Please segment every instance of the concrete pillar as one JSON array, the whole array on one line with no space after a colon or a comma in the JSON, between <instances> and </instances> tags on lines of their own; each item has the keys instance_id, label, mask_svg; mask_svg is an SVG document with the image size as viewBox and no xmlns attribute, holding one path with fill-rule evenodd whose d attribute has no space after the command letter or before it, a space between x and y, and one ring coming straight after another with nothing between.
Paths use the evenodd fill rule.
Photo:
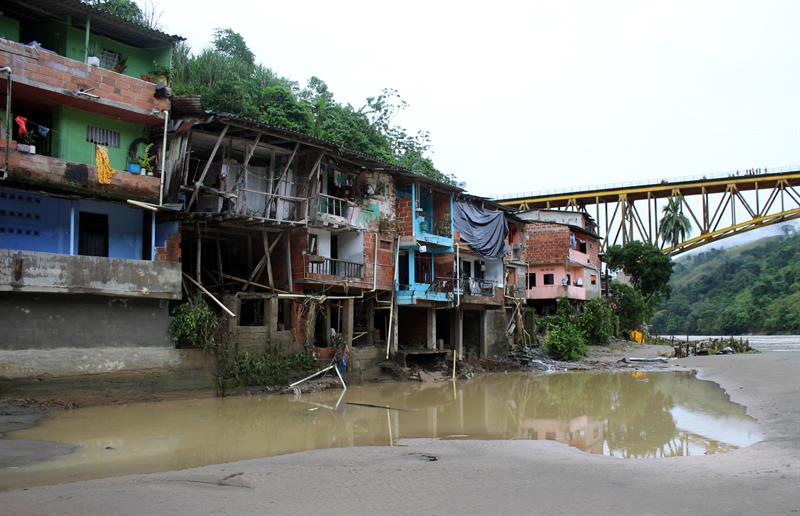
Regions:
<instances>
[{"instance_id":1,"label":"concrete pillar","mask_svg":"<svg viewBox=\"0 0 800 516\"><path fill-rule=\"evenodd\" d=\"M264 318L267 338L270 344L277 332L278 316L278 306L279 300L277 296L273 296L264 300Z\"/></svg>"},{"instance_id":2,"label":"concrete pillar","mask_svg":"<svg viewBox=\"0 0 800 516\"><path fill-rule=\"evenodd\" d=\"M488 349L490 338L489 340L490 321L489 310L484 310L480 312L480 318L481 322L480 327L480 356L485 359L488 355Z\"/></svg>"},{"instance_id":3,"label":"concrete pillar","mask_svg":"<svg viewBox=\"0 0 800 516\"><path fill-rule=\"evenodd\" d=\"M451 318L451 341L457 357L459 360L463 359L463 310L459 308L455 308L452 313Z\"/></svg>"},{"instance_id":4,"label":"concrete pillar","mask_svg":"<svg viewBox=\"0 0 800 516\"><path fill-rule=\"evenodd\" d=\"M344 338L344 342L349 356L351 351L354 332L354 299L347 299L343 301L343 308L341 313L342 321L342 331Z\"/></svg>"},{"instance_id":5,"label":"concrete pillar","mask_svg":"<svg viewBox=\"0 0 800 516\"><path fill-rule=\"evenodd\" d=\"M324 304L320 305L320 308L324 310L324 325L323 340L326 346L331 346L330 330L332 326L332 314L331 312L333 308L330 301L325 301Z\"/></svg>"},{"instance_id":6,"label":"concrete pillar","mask_svg":"<svg viewBox=\"0 0 800 516\"><path fill-rule=\"evenodd\" d=\"M436 349L436 309L432 307L427 309L427 331L426 333L427 349L432 350Z\"/></svg>"},{"instance_id":7,"label":"concrete pillar","mask_svg":"<svg viewBox=\"0 0 800 516\"><path fill-rule=\"evenodd\" d=\"M303 324L305 332L305 342L307 346L313 346L315 343L315 326L318 308L318 303L310 303L308 306L308 310L305 315L305 320L298 320L298 324Z\"/></svg>"},{"instance_id":8,"label":"concrete pillar","mask_svg":"<svg viewBox=\"0 0 800 516\"><path fill-rule=\"evenodd\" d=\"M365 337L361 337L366 339L367 345L371 346L375 345L374 339L375 327L375 302L374 298L365 301L366 305L366 309L367 325L366 329L368 333Z\"/></svg>"},{"instance_id":9,"label":"concrete pillar","mask_svg":"<svg viewBox=\"0 0 800 516\"><path fill-rule=\"evenodd\" d=\"M389 330L392 334L391 341L390 353L393 357L398 352L399 346L399 323L400 313L396 298L394 298L393 301L394 305L393 314L393 319L391 322L391 326Z\"/></svg>"}]
</instances>

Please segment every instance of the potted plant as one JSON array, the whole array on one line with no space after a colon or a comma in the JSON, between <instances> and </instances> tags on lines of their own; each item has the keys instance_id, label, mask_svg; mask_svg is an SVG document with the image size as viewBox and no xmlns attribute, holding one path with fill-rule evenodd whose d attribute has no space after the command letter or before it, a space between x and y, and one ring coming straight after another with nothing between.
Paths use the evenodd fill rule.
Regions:
<instances>
[{"instance_id":1,"label":"potted plant","mask_svg":"<svg viewBox=\"0 0 800 516\"><path fill-rule=\"evenodd\" d=\"M100 58L99 58L96 44L91 44L87 49L87 64L98 67L100 66Z\"/></svg>"},{"instance_id":2,"label":"potted plant","mask_svg":"<svg viewBox=\"0 0 800 516\"><path fill-rule=\"evenodd\" d=\"M123 73L127 68L127 57L121 54L120 54L117 60L117 63L114 65L113 70L118 73Z\"/></svg>"},{"instance_id":3,"label":"potted plant","mask_svg":"<svg viewBox=\"0 0 800 516\"><path fill-rule=\"evenodd\" d=\"M37 153L36 152L36 136L32 131L28 131L18 137L17 151L22 152L33 154Z\"/></svg>"},{"instance_id":4,"label":"potted plant","mask_svg":"<svg viewBox=\"0 0 800 516\"><path fill-rule=\"evenodd\" d=\"M168 85L171 72L170 66L161 64L156 61L153 61L154 68L151 75L152 82L162 82L166 85Z\"/></svg>"},{"instance_id":5,"label":"potted plant","mask_svg":"<svg viewBox=\"0 0 800 516\"><path fill-rule=\"evenodd\" d=\"M153 146L153 143L148 143L145 147L142 155L138 159L138 164L140 168L140 171L146 175L152 175L153 171L154 163L156 159L156 156L150 154L150 151Z\"/></svg>"}]
</instances>

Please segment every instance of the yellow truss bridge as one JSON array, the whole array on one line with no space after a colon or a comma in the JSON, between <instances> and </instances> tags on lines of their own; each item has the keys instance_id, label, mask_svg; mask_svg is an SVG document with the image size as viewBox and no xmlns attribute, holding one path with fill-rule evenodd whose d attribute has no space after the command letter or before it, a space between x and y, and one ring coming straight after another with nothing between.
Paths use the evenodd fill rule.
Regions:
<instances>
[{"instance_id":1,"label":"yellow truss bridge","mask_svg":"<svg viewBox=\"0 0 800 516\"><path fill-rule=\"evenodd\" d=\"M800 185L800 167L785 167L718 175L714 177L682 178L642 184L609 185L576 191L544 192L499 197L496 202L521 210L544 209L584 211L594 218L598 231L603 238L602 249L633 240L640 240L661 246L666 254L675 255L740 233L786 221L800 218L800 194L796 188ZM684 210L692 224L692 230L684 240L673 246L666 246L659 232L660 211L669 199L678 196L682 197Z\"/></svg>"}]
</instances>

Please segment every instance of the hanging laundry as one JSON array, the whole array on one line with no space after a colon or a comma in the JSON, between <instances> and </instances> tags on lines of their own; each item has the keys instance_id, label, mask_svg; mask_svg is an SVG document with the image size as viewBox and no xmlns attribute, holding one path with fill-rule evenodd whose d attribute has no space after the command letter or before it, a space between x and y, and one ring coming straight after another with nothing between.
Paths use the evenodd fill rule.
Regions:
<instances>
[{"instance_id":1,"label":"hanging laundry","mask_svg":"<svg viewBox=\"0 0 800 516\"><path fill-rule=\"evenodd\" d=\"M28 131L26 126L27 122L28 122L26 118L21 116L18 116L14 118L14 119L18 126L18 132L20 136L21 136L25 135Z\"/></svg>"},{"instance_id":2,"label":"hanging laundry","mask_svg":"<svg viewBox=\"0 0 800 516\"><path fill-rule=\"evenodd\" d=\"M334 170L334 183L337 187L341 187L343 185L344 179L343 175L340 171L336 170Z\"/></svg>"},{"instance_id":3,"label":"hanging laundry","mask_svg":"<svg viewBox=\"0 0 800 516\"><path fill-rule=\"evenodd\" d=\"M96 147L96 159L98 183L103 184L111 184L111 181L114 174L114 171L110 164L107 147L98 145Z\"/></svg>"},{"instance_id":4,"label":"hanging laundry","mask_svg":"<svg viewBox=\"0 0 800 516\"><path fill-rule=\"evenodd\" d=\"M37 132L43 137L47 137L48 133L49 133L50 129L44 126L40 125L37 124Z\"/></svg>"}]
</instances>

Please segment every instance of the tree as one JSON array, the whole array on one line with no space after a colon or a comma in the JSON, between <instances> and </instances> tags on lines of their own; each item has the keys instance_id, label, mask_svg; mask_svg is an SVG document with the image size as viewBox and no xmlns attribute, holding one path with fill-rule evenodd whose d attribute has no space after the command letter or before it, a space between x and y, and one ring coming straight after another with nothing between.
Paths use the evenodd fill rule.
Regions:
<instances>
[{"instance_id":1,"label":"tree","mask_svg":"<svg viewBox=\"0 0 800 516\"><path fill-rule=\"evenodd\" d=\"M367 98L365 105L358 109L349 104L337 102L333 93L322 79L312 76L302 90L296 83L278 75L268 68L260 64L242 36L229 28L215 29L212 45L194 56L186 44L177 44L173 57L173 90L178 95L190 94L203 96L203 105L214 111L230 113L256 120L263 123L304 132L346 148L398 166L442 182L455 183L454 178L438 171L430 157L430 136L425 130L412 134L392 121L397 114L408 106L395 89L384 89L376 96ZM107 0L123 2L129 0Z\"/></svg>"},{"instance_id":2,"label":"tree","mask_svg":"<svg viewBox=\"0 0 800 516\"><path fill-rule=\"evenodd\" d=\"M651 309L644 297L640 291L627 285L619 283L612 283L610 287L611 299L610 304L614 312L619 319L620 331L628 331L637 329L651 317Z\"/></svg>"},{"instance_id":3,"label":"tree","mask_svg":"<svg viewBox=\"0 0 800 516\"><path fill-rule=\"evenodd\" d=\"M85 0L86 3L98 9L103 10L129 22L146 26L144 14L138 5L132 0Z\"/></svg>"},{"instance_id":4,"label":"tree","mask_svg":"<svg viewBox=\"0 0 800 516\"><path fill-rule=\"evenodd\" d=\"M662 248L665 242L669 241L672 247L676 246L690 234L691 230L691 223L682 210L683 197L680 195L675 195L669 199L668 204L662 208L662 218L659 225L659 231L662 237Z\"/></svg>"},{"instance_id":5,"label":"tree","mask_svg":"<svg viewBox=\"0 0 800 516\"><path fill-rule=\"evenodd\" d=\"M634 287L640 290L648 300L662 296L668 297L671 291L669 280L672 273L673 263L670 257L662 253L658 247L638 241L630 241L623 246L615 245L608 249L604 258L609 268L613 270L622 270L630 277Z\"/></svg>"}]
</instances>

